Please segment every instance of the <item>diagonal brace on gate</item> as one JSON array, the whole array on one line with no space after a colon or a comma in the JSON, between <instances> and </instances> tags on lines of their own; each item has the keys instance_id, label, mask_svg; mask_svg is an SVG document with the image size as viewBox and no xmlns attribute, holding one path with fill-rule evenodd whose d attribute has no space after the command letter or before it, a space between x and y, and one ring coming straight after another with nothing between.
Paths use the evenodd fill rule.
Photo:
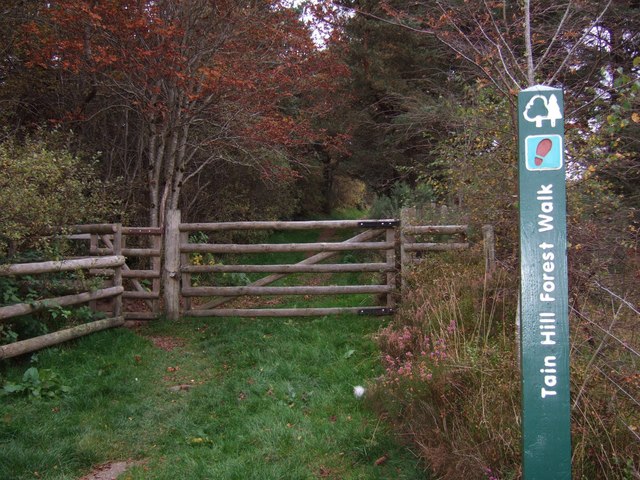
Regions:
<instances>
[{"instance_id":1,"label":"diagonal brace on gate","mask_svg":"<svg viewBox=\"0 0 640 480\"><path fill-rule=\"evenodd\" d=\"M313 265L336 255L341 252L335 251L333 252L324 252L316 254L301 261L293 265ZM368 230L342 242L340 242L345 244L352 243L365 242L374 238L384 232L377 230ZM290 275L292 273L285 273L283 274L273 274L262 278L248 285L248 287L258 287L265 286ZM227 302L234 299L233 297L224 297L214 299L201 306L199 309L205 310L214 308Z\"/></svg>"}]
</instances>

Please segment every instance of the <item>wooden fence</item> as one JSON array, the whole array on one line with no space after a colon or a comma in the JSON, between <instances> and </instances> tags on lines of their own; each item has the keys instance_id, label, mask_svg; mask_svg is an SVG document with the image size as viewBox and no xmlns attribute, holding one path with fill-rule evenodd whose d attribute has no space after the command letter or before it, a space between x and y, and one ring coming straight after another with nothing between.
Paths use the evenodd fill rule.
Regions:
<instances>
[{"instance_id":1,"label":"wooden fence","mask_svg":"<svg viewBox=\"0 0 640 480\"><path fill-rule=\"evenodd\" d=\"M124 321L122 314L122 295L123 291L121 271L125 261L125 257L120 254L117 242L114 255L103 257L90 257L79 259L20 264L4 265L0 266L0 276L16 276L69 271L81 269L85 270L111 268L114 272L114 282L113 286L96 290L58 297L0 307L0 323L13 318L58 306L69 306L109 298L115 298L111 317L40 336L0 346L0 359L9 358L53 345L98 331L122 325Z\"/></svg>"},{"instance_id":2,"label":"wooden fence","mask_svg":"<svg viewBox=\"0 0 640 480\"><path fill-rule=\"evenodd\" d=\"M71 227L72 234L64 235L70 240L88 242L89 257L62 261L0 266L0 275L23 275L81 268L109 279L105 287L100 290L28 303L0 307L0 322L18 316L57 305L64 306L88 302L94 310L99 300L112 299L111 318L0 347L0 358L7 358L106 328L120 325L126 320L148 320L156 318L162 313L169 319L176 319L180 316L207 317L231 316L250 317L277 316L319 316L348 313L386 315L393 313L398 293L398 277L404 278L407 268L427 252L459 250L469 248L467 225L417 225L398 220L346 220L342 221L181 223L179 211L169 211L164 228L124 227L119 224L82 225ZM199 232L203 235L241 230L312 230L354 232L351 237L340 241L277 244L267 243L248 244L226 243L190 243L190 235ZM243 296L281 296L348 295L369 293L379 300L380 305L312 308L220 308L223 304ZM198 265L189 261L193 254L213 254L217 255L303 252L309 255L298 263L261 265L251 263ZM380 282L375 284L271 286L274 282L293 274L318 273L368 273L379 273ZM193 285L193 275L234 274L267 274L247 285L226 286L216 285ZM493 270L495 261L492 227L484 225L483 233L487 273ZM344 252L363 252L367 255L351 255L366 260L336 263L334 258Z\"/></svg>"},{"instance_id":3,"label":"wooden fence","mask_svg":"<svg viewBox=\"0 0 640 480\"><path fill-rule=\"evenodd\" d=\"M117 236L121 245L121 250L126 259L126 263L122 267L122 274L124 291L122 295L123 301L123 315L126 320L148 320L157 318L160 314L161 262L162 228L145 227L126 227L115 224L101 224L99 225L75 226L70 228L80 233L69 235L63 235L66 239L83 242L89 242L89 254L93 256L104 255L113 255L115 250L114 240ZM113 269L94 269L89 270L89 274L111 277L115 274ZM96 309L96 304L92 301L92 308Z\"/></svg>"}]
</instances>

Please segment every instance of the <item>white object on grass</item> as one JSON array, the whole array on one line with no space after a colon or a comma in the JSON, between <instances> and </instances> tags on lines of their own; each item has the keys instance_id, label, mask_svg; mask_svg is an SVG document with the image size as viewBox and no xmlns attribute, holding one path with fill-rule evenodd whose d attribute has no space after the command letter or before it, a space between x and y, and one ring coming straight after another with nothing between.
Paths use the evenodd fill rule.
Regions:
<instances>
[{"instance_id":1,"label":"white object on grass","mask_svg":"<svg viewBox=\"0 0 640 480\"><path fill-rule=\"evenodd\" d=\"M353 388L353 391L356 398L362 398L366 391L364 387L358 385Z\"/></svg>"}]
</instances>

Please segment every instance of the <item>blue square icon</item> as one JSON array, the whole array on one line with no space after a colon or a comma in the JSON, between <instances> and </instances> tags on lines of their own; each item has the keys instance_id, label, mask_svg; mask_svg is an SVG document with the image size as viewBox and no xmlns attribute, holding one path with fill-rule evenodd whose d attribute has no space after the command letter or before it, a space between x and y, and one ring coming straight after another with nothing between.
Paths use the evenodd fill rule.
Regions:
<instances>
[{"instance_id":1,"label":"blue square icon","mask_svg":"<svg viewBox=\"0 0 640 480\"><path fill-rule=\"evenodd\" d=\"M562 136L553 134L547 135L534 135L525 137L525 148L526 168L530 171L559 170L563 165L563 140Z\"/></svg>"}]
</instances>

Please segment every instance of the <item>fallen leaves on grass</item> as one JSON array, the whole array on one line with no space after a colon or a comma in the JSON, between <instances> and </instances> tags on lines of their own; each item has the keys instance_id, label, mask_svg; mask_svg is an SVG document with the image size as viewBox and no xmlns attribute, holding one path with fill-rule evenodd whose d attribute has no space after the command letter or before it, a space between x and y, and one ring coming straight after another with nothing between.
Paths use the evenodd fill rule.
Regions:
<instances>
[{"instance_id":1,"label":"fallen leaves on grass","mask_svg":"<svg viewBox=\"0 0 640 480\"><path fill-rule=\"evenodd\" d=\"M212 440L205 436L199 436L197 437L192 437L188 439L187 443L191 446L208 446L213 444Z\"/></svg>"},{"instance_id":2,"label":"fallen leaves on grass","mask_svg":"<svg viewBox=\"0 0 640 480\"><path fill-rule=\"evenodd\" d=\"M148 336L149 339L153 344L156 347L166 351L171 351L176 348L185 346L186 342L184 339L178 337L168 336Z\"/></svg>"},{"instance_id":3,"label":"fallen leaves on grass","mask_svg":"<svg viewBox=\"0 0 640 480\"><path fill-rule=\"evenodd\" d=\"M80 480L115 480L124 472L133 466L140 463L130 460L125 461L109 462L95 467L92 472L82 477Z\"/></svg>"},{"instance_id":4,"label":"fallen leaves on grass","mask_svg":"<svg viewBox=\"0 0 640 480\"><path fill-rule=\"evenodd\" d=\"M381 457L378 458L374 463L375 466L381 466L385 464L389 458L386 454Z\"/></svg>"},{"instance_id":5,"label":"fallen leaves on grass","mask_svg":"<svg viewBox=\"0 0 640 480\"><path fill-rule=\"evenodd\" d=\"M321 466L319 469L318 473L318 477L321 478L327 478L332 475L332 473L331 469Z\"/></svg>"},{"instance_id":6,"label":"fallen leaves on grass","mask_svg":"<svg viewBox=\"0 0 640 480\"><path fill-rule=\"evenodd\" d=\"M181 385L176 385L168 388L168 390L175 393L175 392L186 391L190 390L195 385L185 384L179 384Z\"/></svg>"}]
</instances>

